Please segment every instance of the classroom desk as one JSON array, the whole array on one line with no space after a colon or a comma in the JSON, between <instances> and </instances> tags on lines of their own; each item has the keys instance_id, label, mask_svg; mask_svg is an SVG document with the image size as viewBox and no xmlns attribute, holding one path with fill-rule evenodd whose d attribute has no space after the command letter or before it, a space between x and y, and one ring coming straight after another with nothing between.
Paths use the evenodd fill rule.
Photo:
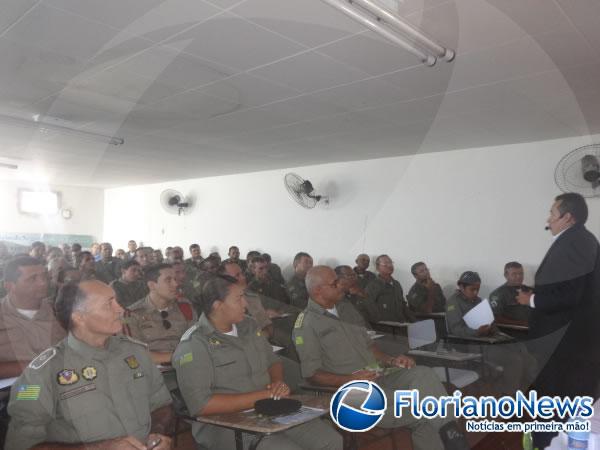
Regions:
<instances>
[{"instance_id":1,"label":"classroom desk","mask_svg":"<svg viewBox=\"0 0 600 450\"><path fill-rule=\"evenodd\" d=\"M529 331L529 326L527 325L515 324L509 323L495 322L496 326L501 330L504 331L516 339L520 339L523 340L527 339Z\"/></svg>"},{"instance_id":2,"label":"classroom desk","mask_svg":"<svg viewBox=\"0 0 600 450\"><path fill-rule=\"evenodd\" d=\"M447 340L457 343L467 343L490 344L490 345L502 343L511 342L515 340L514 337L508 335L500 332L500 335L491 337L489 336L476 336L470 337L462 336L458 336L450 334L447 335Z\"/></svg>"},{"instance_id":3,"label":"classroom desk","mask_svg":"<svg viewBox=\"0 0 600 450\"><path fill-rule=\"evenodd\" d=\"M242 433L248 433L256 436L250 446L250 450L255 450L264 437L272 434L284 431L315 419L314 417L308 420L303 420L287 424L283 424L273 421L273 418L258 416L254 409L235 413L214 415L197 417L195 420L199 422L214 425L233 430L235 434L236 450L243 450L243 440ZM308 395L294 395L289 398L300 400L305 407L314 408L321 410L318 417L328 414L330 398L326 397L320 397Z\"/></svg>"},{"instance_id":4,"label":"classroom desk","mask_svg":"<svg viewBox=\"0 0 600 450\"><path fill-rule=\"evenodd\" d=\"M433 320L440 319L445 319L447 313L443 312L438 312L424 313L418 312L414 314L417 318L426 319L435 319Z\"/></svg>"},{"instance_id":5,"label":"classroom desk","mask_svg":"<svg viewBox=\"0 0 600 450\"><path fill-rule=\"evenodd\" d=\"M391 329L393 337L395 337L397 333L406 336L407 334L407 330L409 323L405 322L385 321L380 321L375 324L375 326L380 328L385 327L383 328Z\"/></svg>"}]
</instances>

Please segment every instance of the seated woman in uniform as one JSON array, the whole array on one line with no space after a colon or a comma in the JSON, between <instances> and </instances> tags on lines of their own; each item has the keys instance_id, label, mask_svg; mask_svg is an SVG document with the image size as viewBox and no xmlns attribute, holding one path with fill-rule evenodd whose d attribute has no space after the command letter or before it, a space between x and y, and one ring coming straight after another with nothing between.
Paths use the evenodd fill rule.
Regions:
<instances>
[{"instance_id":1,"label":"seated woman in uniform","mask_svg":"<svg viewBox=\"0 0 600 450\"><path fill-rule=\"evenodd\" d=\"M255 402L260 399L287 397L291 391L283 380L283 367L268 342L258 329L253 319L246 316L245 312L247 305L243 288L231 277L221 276L208 281L203 289L203 313L199 321L184 334L173 356L172 362L177 374L177 379L182 396L190 413L195 416L202 416L236 412L253 408ZM342 449L342 437L328 425L318 419L286 431L265 437L259 444L258 449ZM201 448L216 449L235 448L234 432L223 428L195 422L191 425L194 437ZM243 435L246 443L251 436Z\"/></svg>"}]
</instances>

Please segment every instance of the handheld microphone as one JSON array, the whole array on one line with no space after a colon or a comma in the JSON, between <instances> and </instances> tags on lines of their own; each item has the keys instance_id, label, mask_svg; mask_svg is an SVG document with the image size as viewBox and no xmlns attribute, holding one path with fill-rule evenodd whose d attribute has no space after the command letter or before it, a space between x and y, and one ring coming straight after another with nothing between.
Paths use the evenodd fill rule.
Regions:
<instances>
[{"instance_id":1,"label":"handheld microphone","mask_svg":"<svg viewBox=\"0 0 600 450\"><path fill-rule=\"evenodd\" d=\"M546 231L551 229L550 228L549 226L545 226L545 228L544 228Z\"/></svg>"}]
</instances>

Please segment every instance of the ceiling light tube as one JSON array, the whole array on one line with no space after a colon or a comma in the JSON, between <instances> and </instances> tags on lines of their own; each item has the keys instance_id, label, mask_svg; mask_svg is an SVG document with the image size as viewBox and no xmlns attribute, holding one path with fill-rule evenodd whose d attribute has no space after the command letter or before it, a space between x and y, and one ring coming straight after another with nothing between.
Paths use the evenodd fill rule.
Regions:
<instances>
[{"instance_id":1,"label":"ceiling light tube","mask_svg":"<svg viewBox=\"0 0 600 450\"><path fill-rule=\"evenodd\" d=\"M348 0L350 4L354 4L362 8L371 14L375 16L376 20L384 23L391 27L395 27L400 32L419 45L422 46L439 58L443 58L445 61L449 62L453 60L455 56L455 52L440 45L421 31L410 24L403 21L396 15L371 0Z\"/></svg>"},{"instance_id":2,"label":"ceiling light tube","mask_svg":"<svg viewBox=\"0 0 600 450\"><path fill-rule=\"evenodd\" d=\"M351 4L343 0L322 0L326 3L368 28L406 50L420 59L425 64L429 66L435 65L437 59L434 55L428 54L415 46L407 42L401 37L382 27L375 17L373 18L368 17L358 12L356 8L353 8Z\"/></svg>"},{"instance_id":3,"label":"ceiling light tube","mask_svg":"<svg viewBox=\"0 0 600 450\"><path fill-rule=\"evenodd\" d=\"M104 135L83 130L79 130L59 125L51 124L35 120L31 121L25 119L3 115L0 115L0 121L9 125L23 126L29 128L37 129L39 132L44 133L48 131L53 131L62 134L77 136L83 139L90 139L96 142L104 143L115 146L119 146L124 144L124 139L119 137Z\"/></svg>"}]
</instances>

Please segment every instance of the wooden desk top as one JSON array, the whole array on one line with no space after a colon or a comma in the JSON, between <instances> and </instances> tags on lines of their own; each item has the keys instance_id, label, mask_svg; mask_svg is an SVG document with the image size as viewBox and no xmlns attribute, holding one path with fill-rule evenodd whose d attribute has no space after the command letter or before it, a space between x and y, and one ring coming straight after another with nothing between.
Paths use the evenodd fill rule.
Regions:
<instances>
[{"instance_id":1,"label":"wooden desk top","mask_svg":"<svg viewBox=\"0 0 600 450\"><path fill-rule=\"evenodd\" d=\"M496 322L497 327L509 330L524 331L529 331L529 326L527 325L504 323Z\"/></svg>"},{"instance_id":2,"label":"wooden desk top","mask_svg":"<svg viewBox=\"0 0 600 450\"><path fill-rule=\"evenodd\" d=\"M414 349L407 352L407 355L412 356L419 356L450 361L455 361L459 362L472 360L481 359L482 355L479 353L465 353L452 351L448 352L439 352L423 350Z\"/></svg>"},{"instance_id":3,"label":"wooden desk top","mask_svg":"<svg viewBox=\"0 0 600 450\"><path fill-rule=\"evenodd\" d=\"M448 334L446 338L451 339L465 341L491 344L495 344L497 343L514 341L515 339L514 337L503 334L501 334L497 337L481 336L483 337L467 337L459 336Z\"/></svg>"},{"instance_id":4,"label":"wooden desk top","mask_svg":"<svg viewBox=\"0 0 600 450\"><path fill-rule=\"evenodd\" d=\"M381 321L377 322L378 325L382 325L387 326L400 328L404 327L408 327L409 323L405 322L386 321Z\"/></svg>"},{"instance_id":5,"label":"wooden desk top","mask_svg":"<svg viewBox=\"0 0 600 450\"><path fill-rule=\"evenodd\" d=\"M433 312L429 313L415 313L416 318L423 318L442 319L446 317L446 313L444 312Z\"/></svg>"},{"instance_id":6,"label":"wooden desk top","mask_svg":"<svg viewBox=\"0 0 600 450\"><path fill-rule=\"evenodd\" d=\"M196 417L197 422L215 425L231 429L257 434L271 434L283 431L306 422L306 420L302 420L295 423L287 424L281 424L274 421L272 417L266 417L257 415L254 409L235 413ZM322 409L322 415L328 414L330 400L329 396L298 395L294 395L290 397L301 401L303 406Z\"/></svg>"}]
</instances>

